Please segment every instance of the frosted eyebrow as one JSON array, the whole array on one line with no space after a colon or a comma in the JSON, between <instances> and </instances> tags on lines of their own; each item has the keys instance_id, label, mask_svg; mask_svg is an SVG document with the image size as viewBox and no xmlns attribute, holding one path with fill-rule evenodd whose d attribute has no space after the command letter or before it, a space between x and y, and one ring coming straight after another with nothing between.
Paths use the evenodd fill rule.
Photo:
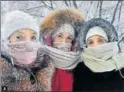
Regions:
<instances>
[{"instance_id":1,"label":"frosted eyebrow","mask_svg":"<svg viewBox=\"0 0 124 92\"><path fill-rule=\"evenodd\" d=\"M60 35L64 35L61 33L57 34Z\"/></svg>"},{"instance_id":2,"label":"frosted eyebrow","mask_svg":"<svg viewBox=\"0 0 124 92\"><path fill-rule=\"evenodd\" d=\"M19 33L24 34L23 32L19 31L17 32L15 33L17 34Z\"/></svg>"}]
</instances>

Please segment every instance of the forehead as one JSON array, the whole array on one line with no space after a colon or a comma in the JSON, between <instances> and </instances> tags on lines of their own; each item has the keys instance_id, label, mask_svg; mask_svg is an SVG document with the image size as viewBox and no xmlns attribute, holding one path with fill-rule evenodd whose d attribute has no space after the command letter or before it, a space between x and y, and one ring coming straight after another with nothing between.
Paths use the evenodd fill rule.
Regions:
<instances>
[{"instance_id":1,"label":"forehead","mask_svg":"<svg viewBox=\"0 0 124 92\"><path fill-rule=\"evenodd\" d=\"M14 34L25 34L23 35L28 34L35 34L37 33L33 30L29 29L22 29L20 30L19 30L13 33Z\"/></svg>"},{"instance_id":2,"label":"forehead","mask_svg":"<svg viewBox=\"0 0 124 92\"><path fill-rule=\"evenodd\" d=\"M90 37L89 40L91 39L95 39L104 38L102 36L98 35L94 35Z\"/></svg>"},{"instance_id":3,"label":"forehead","mask_svg":"<svg viewBox=\"0 0 124 92\"><path fill-rule=\"evenodd\" d=\"M72 35L68 32L62 32L58 34L60 34L65 36L69 36Z\"/></svg>"}]
</instances>

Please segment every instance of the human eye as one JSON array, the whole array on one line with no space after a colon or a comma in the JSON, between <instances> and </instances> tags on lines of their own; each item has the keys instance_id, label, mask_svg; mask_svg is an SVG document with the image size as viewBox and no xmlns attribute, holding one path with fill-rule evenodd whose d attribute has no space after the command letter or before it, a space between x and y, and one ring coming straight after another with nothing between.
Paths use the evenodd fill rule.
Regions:
<instances>
[{"instance_id":1,"label":"human eye","mask_svg":"<svg viewBox=\"0 0 124 92\"><path fill-rule=\"evenodd\" d=\"M91 40L87 42L87 45L92 45L93 44L93 40L92 42Z\"/></svg>"},{"instance_id":2,"label":"human eye","mask_svg":"<svg viewBox=\"0 0 124 92\"><path fill-rule=\"evenodd\" d=\"M32 40L36 40L37 39L36 36L32 36L31 39Z\"/></svg>"},{"instance_id":3,"label":"human eye","mask_svg":"<svg viewBox=\"0 0 124 92\"><path fill-rule=\"evenodd\" d=\"M22 41L23 40L23 36L21 35L17 35L15 37L17 42L18 41Z\"/></svg>"},{"instance_id":4,"label":"human eye","mask_svg":"<svg viewBox=\"0 0 124 92\"><path fill-rule=\"evenodd\" d=\"M62 36L62 34L59 34L56 36L61 38Z\"/></svg>"},{"instance_id":5,"label":"human eye","mask_svg":"<svg viewBox=\"0 0 124 92\"><path fill-rule=\"evenodd\" d=\"M72 40L72 36L68 36L67 39Z\"/></svg>"},{"instance_id":6,"label":"human eye","mask_svg":"<svg viewBox=\"0 0 124 92\"><path fill-rule=\"evenodd\" d=\"M108 42L104 39L102 38L98 40L99 43L103 43Z\"/></svg>"}]
</instances>

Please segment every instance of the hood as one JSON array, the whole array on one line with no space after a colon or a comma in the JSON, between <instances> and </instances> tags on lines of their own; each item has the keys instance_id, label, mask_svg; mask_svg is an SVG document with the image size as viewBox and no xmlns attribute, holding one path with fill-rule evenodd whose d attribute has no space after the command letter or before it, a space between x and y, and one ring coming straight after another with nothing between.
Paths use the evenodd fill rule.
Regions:
<instances>
[{"instance_id":1,"label":"hood","mask_svg":"<svg viewBox=\"0 0 124 92\"><path fill-rule=\"evenodd\" d=\"M51 37L52 33L57 31L58 28L62 25L66 23L70 24L74 27L75 31L75 39L73 40L77 41L75 40L78 34L79 34L79 29L80 31L81 26L84 22L84 17L83 15L79 10L75 9L71 9L65 8L67 9L62 9L54 11L48 14L49 15L45 17L42 21L40 27L40 38L41 40L43 36L43 42L44 40L45 44L50 45L51 41ZM48 39L44 39L46 35L47 37L48 35ZM75 42L74 43L75 45Z\"/></svg>"},{"instance_id":2,"label":"hood","mask_svg":"<svg viewBox=\"0 0 124 92\"><path fill-rule=\"evenodd\" d=\"M55 31L57 31L57 30L61 25L66 23L70 24L75 28L75 32L78 33L79 29L78 31L79 28L77 27L81 25L81 24L84 20L83 14L81 14L81 12L75 9L59 9L61 10L57 10L52 12L48 14L49 15L45 17L41 23L40 28L40 35L43 36L48 35Z\"/></svg>"},{"instance_id":3,"label":"hood","mask_svg":"<svg viewBox=\"0 0 124 92\"><path fill-rule=\"evenodd\" d=\"M79 47L82 49L86 44L85 40L86 36L87 33L89 29L95 26L99 26L99 27L103 28L103 29L106 33L108 37L108 40L109 42L118 41L118 37L117 32L114 26L108 21L104 19L100 18L94 18L96 19L92 19L88 21L85 23L84 24L81 29L80 31L79 40L78 39L79 43Z\"/></svg>"}]
</instances>

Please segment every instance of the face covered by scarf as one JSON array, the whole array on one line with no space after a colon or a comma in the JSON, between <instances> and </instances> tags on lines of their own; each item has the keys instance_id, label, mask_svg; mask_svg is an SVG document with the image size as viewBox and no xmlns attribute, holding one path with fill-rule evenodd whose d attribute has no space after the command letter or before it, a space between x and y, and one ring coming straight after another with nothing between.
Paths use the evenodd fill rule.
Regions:
<instances>
[{"instance_id":1,"label":"face covered by scarf","mask_svg":"<svg viewBox=\"0 0 124 92\"><path fill-rule=\"evenodd\" d=\"M111 43L106 43L102 45L94 47L88 48L84 48L84 52L82 52L82 58L84 63L91 71L96 72L103 72L115 70L118 70L124 67L124 53L118 53L118 49L117 42L109 42Z\"/></svg>"},{"instance_id":2,"label":"face covered by scarf","mask_svg":"<svg viewBox=\"0 0 124 92\"><path fill-rule=\"evenodd\" d=\"M72 47L72 43L63 42L63 41L61 42L53 42L53 47L46 46L46 47L45 49L49 56L50 56L55 67L62 69L70 70L75 68L79 62L80 58L78 57L80 57L80 53L78 52L73 52L71 51ZM60 33L66 32L70 34L72 38L73 41L75 37L75 31L72 25L70 24L66 24L66 23L62 25L57 31L58 32L56 32L52 35L52 39L54 39L54 37Z\"/></svg>"},{"instance_id":3,"label":"face covered by scarf","mask_svg":"<svg viewBox=\"0 0 124 92\"><path fill-rule=\"evenodd\" d=\"M42 47L40 43L40 42L26 41L23 41L19 42L9 43L9 51L8 49L9 53L9 54L12 58L12 63L18 65L22 65L27 66L32 65L35 61L37 56L37 52L40 47Z\"/></svg>"},{"instance_id":4,"label":"face covered by scarf","mask_svg":"<svg viewBox=\"0 0 124 92\"><path fill-rule=\"evenodd\" d=\"M52 39L54 39L54 37L58 35L60 33L66 32L70 34L73 41L75 37L75 32L73 26L67 23L66 23L62 25L61 25L59 29L58 29L56 33L55 31L52 35ZM71 51L72 43L62 42L58 42L60 41L56 42L53 42L53 47L54 47L60 50L67 51ZM61 39L62 39L62 38L61 37Z\"/></svg>"},{"instance_id":5,"label":"face covered by scarf","mask_svg":"<svg viewBox=\"0 0 124 92\"><path fill-rule=\"evenodd\" d=\"M76 38L75 37L75 34L74 29L70 24L67 24L63 25L59 28L57 32L56 32L52 35L51 36L46 36L44 39L46 44L49 45L50 45L50 46L44 46L44 50L47 54L48 55L49 55L52 60L51 60L55 67L58 68L66 70L69 70L74 69L81 60L80 59L80 52L73 52L71 51L72 47L72 43L60 42L54 42L54 46L51 46L51 37L52 36L52 39L58 34L63 32L67 32L71 34L72 35L72 39ZM42 51L40 48L39 53L43 53L40 51Z\"/></svg>"}]
</instances>

